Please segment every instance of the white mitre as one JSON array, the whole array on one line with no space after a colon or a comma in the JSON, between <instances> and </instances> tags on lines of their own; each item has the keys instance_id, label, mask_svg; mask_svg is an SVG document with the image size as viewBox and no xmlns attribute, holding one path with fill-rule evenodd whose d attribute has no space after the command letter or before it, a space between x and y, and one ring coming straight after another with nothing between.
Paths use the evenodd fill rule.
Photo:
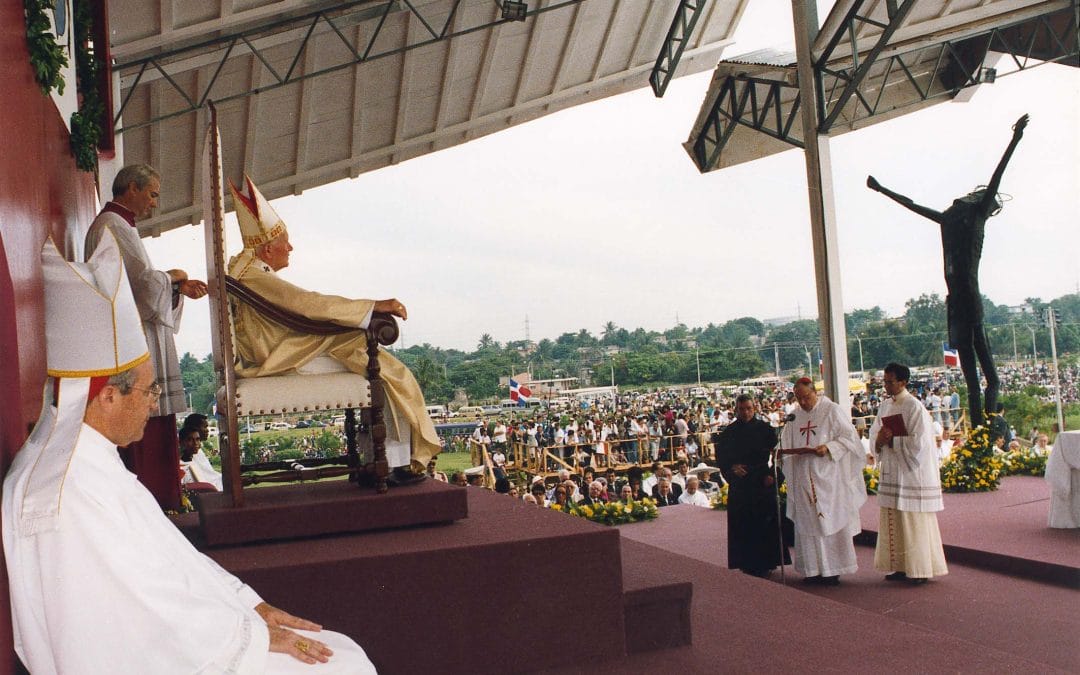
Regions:
<instances>
[{"instance_id":1,"label":"white mitre","mask_svg":"<svg viewBox=\"0 0 1080 675\"><path fill-rule=\"evenodd\" d=\"M285 224L247 175L244 174L243 189L238 189L230 179L229 184L242 237L244 248L253 249L257 246L269 242L287 231Z\"/></svg>"},{"instance_id":2,"label":"white mitre","mask_svg":"<svg viewBox=\"0 0 1080 675\"><path fill-rule=\"evenodd\" d=\"M106 377L126 371L149 359L146 340L116 240L108 229L87 263L70 263L63 258L50 237L42 248L47 370L41 415L30 437L17 455L9 476L17 477L13 488L17 496L21 534L28 535L57 528L64 480L81 430L92 377Z\"/></svg>"}]
</instances>

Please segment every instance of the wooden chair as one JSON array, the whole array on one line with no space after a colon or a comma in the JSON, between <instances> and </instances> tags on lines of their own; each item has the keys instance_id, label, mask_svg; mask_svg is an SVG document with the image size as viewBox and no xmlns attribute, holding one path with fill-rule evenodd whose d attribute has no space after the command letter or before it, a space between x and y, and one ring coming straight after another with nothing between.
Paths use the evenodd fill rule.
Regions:
<instances>
[{"instance_id":1,"label":"wooden chair","mask_svg":"<svg viewBox=\"0 0 1080 675\"><path fill-rule=\"evenodd\" d=\"M373 474L377 493L386 492L389 469L385 452L386 428L384 418L386 398L377 355L379 345L391 345L398 338L398 326L392 314L374 313L366 330L368 362L368 378L346 371L307 375L295 374L241 379L235 372L236 359L230 302L242 302L256 308L261 314L293 330L318 335L331 335L360 330L328 322L314 321L278 307L226 274L222 226L206 222L205 227L207 269L214 368L219 386L216 397L224 491L230 495L234 507L244 505L242 486L263 482L278 482L320 478L350 474L350 480L360 482L361 474ZM316 411L321 410L345 410L346 457L322 458L242 465L238 419L243 416ZM361 427L354 413L359 409L364 413L364 426L371 439L373 461L362 467L357 447ZM269 474L255 475L244 472L278 470Z\"/></svg>"}]
</instances>

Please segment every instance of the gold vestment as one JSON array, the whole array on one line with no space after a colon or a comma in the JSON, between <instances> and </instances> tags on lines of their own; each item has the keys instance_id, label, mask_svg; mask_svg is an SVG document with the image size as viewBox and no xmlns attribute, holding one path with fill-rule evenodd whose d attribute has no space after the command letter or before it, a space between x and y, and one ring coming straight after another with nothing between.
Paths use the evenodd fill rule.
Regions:
<instances>
[{"instance_id":1,"label":"gold vestment","mask_svg":"<svg viewBox=\"0 0 1080 675\"><path fill-rule=\"evenodd\" d=\"M348 370L366 377L367 354L366 336L360 325L374 308L374 301L347 298L305 290L282 279L267 265L255 257L253 249L246 249L229 261L229 274L273 304L311 319L358 327L357 331L329 336L310 335L295 331L275 322L242 303L232 305L236 349L240 362L236 368L237 376L246 378L290 373L320 355L325 354L342 363ZM425 403L418 383L405 365L380 347L379 362L389 405L386 414L389 440L399 440L401 424L410 426L412 442L411 457L413 471L422 470L441 448L433 423L425 410Z\"/></svg>"}]
</instances>

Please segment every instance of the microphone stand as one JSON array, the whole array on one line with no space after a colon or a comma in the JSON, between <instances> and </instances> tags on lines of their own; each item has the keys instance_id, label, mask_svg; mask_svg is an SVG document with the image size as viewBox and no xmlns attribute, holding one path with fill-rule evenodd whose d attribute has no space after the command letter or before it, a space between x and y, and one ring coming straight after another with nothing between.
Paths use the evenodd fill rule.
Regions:
<instances>
[{"instance_id":1,"label":"microphone stand","mask_svg":"<svg viewBox=\"0 0 1080 675\"><path fill-rule=\"evenodd\" d=\"M779 449L779 443L773 455L772 468L774 481L773 486L776 506L779 555L779 563L781 570L781 577L782 585L786 585L785 556L785 547L783 537L783 523L781 510L778 475Z\"/></svg>"},{"instance_id":2,"label":"microphone stand","mask_svg":"<svg viewBox=\"0 0 1080 675\"><path fill-rule=\"evenodd\" d=\"M778 472L778 467L781 455L782 435L782 431L783 427L781 427L781 433L774 450L772 461L772 466L774 482L773 486L776 506L779 558L782 585L786 585L785 555L786 549L783 536L783 519L780 500ZM790 414L785 417L785 424L794 420L795 414Z\"/></svg>"}]
</instances>

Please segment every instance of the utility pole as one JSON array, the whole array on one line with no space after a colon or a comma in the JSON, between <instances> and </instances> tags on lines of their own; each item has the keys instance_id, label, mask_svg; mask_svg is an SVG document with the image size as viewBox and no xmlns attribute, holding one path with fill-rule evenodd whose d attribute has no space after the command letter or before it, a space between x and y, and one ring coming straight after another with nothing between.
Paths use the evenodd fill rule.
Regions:
<instances>
[{"instance_id":1,"label":"utility pole","mask_svg":"<svg viewBox=\"0 0 1080 675\"><path fill-rule=\"evenodd\" d=\"M860 371L865 374L865 370L863 358L863 350L861 342L861 338L858 334L855 337L857 341L859 350Z\"/></svg>"},{"instance_id":2,"label":"utility pole","mask_svg":"<svg viewBox=\"0 0 1080 675\"><path fill-rule=\"evenodd\" d=\"M701 388L701 378L700 361L699 348L695 348L695 352L697 369L697 386Z\"/></svg>"},{"instance_id":3,"label":"utility pole","mask_svg":"<svg viewBox=\"0 0 1080 675\"><path fill-rule=\"evenodd\" d=\"M1046 318L1050 333L1050 338L1055 395L1058 431L1060 433L1065 431L1063 417L1057 354L1056 349L1056 326L1059 320L1053 307L1048 307L1046 311Z\"/></svg>"},{"instance_id":4,"label":"utility pole","mask_svg":"<svg viewBox=\"0 0 1080 675\"><path fill-rule=\"evenodd\" d=\"M1014 363L1018 363L1018 355L1015 325L1014 323L1009 323L1012 330L1012 334L1014 350Z\"/></svg>"},{"instance_id":5,"label":"utility pole","mask_svg":"<svg viewBox=\"0 0 1080 675\"><path fill-rule=\"evenodd\" d=\"M1032 342L1033 366L1038 366L1037 357L1036 339L1035 332L1035 328L1031 325L1026 325L1031 334Z\"/></svg>"},{"instance_id":6,"label":"utility pole","mask_svg":"<svg viewBox=\"0 0 1080 675\"><path fill-rule=\"evenodd\" d=\"M781 373L780 362L778 348L778 344L774 342L774 352L775 372L775 376L779 377Z\"/></svg>"}]
</instances>

